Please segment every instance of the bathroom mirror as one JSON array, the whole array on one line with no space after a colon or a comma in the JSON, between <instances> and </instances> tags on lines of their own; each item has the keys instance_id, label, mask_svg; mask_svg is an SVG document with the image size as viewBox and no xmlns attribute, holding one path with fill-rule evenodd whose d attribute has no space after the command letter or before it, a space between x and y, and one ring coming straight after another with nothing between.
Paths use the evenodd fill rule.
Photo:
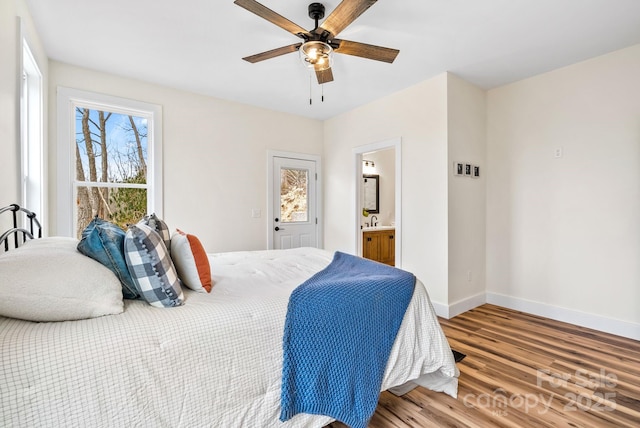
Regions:
<instances>
[{"instance_id":1,"label":"bathroom mirror","mask_svg":"<svg viewBox=\"0 0 640 428\"><path fill-rule=\"evenodd\" d=\"M363 208L367 210L370 214L374 214L379 213L379 175L375 174L363 174Z\"/></svg>"}]
</instances>

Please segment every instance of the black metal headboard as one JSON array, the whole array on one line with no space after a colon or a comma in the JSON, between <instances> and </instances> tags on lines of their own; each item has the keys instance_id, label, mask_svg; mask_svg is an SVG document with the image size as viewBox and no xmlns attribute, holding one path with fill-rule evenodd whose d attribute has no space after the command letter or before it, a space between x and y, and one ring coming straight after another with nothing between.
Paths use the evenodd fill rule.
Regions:
<instances>
[{"instance_id":1,"label":"black metal headboard","mask_svg":"<svg viewBox=\"0 0 640 428\"><path fill-rule=\"evenodd\" d=\"M11 241L13 241L13 248L17 248L28 239L41 238L42 236L42 228L39 222L36 218L36 214L15 204L12 204L6 207L0 208L0 215L5 212L10 211L12 212L12 227L4 232L0 236L0 247L3 246L5 252L9 250ZM28 230L18 226L18 219L21 212L25 214L28 221ZM13 240L9 238L13 235Z\"/></svg>"}]
</instances>

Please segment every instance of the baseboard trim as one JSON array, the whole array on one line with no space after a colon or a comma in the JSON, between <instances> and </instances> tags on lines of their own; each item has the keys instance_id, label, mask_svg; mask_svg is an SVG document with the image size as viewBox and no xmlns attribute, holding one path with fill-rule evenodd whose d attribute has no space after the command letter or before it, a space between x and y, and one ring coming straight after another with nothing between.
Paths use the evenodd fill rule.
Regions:
<instances>
[{"instance_id":1,"label":"baseboard trim","mask_svg":"<svg viewBox=\"0 0 640 428\"><path fill-rule=\"evenodd\" d=\"M486 293L480 293L458 301L448 305L436 302L432 302L436 315L448 319L453 317L486 303Z\"/></svg>"},{"instance_id":2,"label":"baseboard trim","mask_svg":"<svg viewBox=\"0 0 640 428\"><path fill-rule=\"evenodd\" d=\"M496 293L486 292L486 302L495 305L544 317L551 319L576 325L636 340L640 340L640 324L605 317L547 304Z\"/></svg>"},{"instance_id":3,"label":"baseboard trim","mask_svg":"<svg viewBox=\"0 0 640 428\"><path fill-rule=\"evenodd\" d=\"M454 317L467 311L486 303L486 293L483 292L455 302L449 305L448 312L450 318Z\"/></svg>"},{"instance_id":4,"label":"baseboard trim","mask_svg":"<svg viewBox=\"0 0 640 428\"><path fill-rule=\"evenodd\" d=\"M448 319L450 318L449 313L449 309L448 305L432 301L432 305L437 316L440 317Z\"/></svg>"},{"instance_id":5,"label":"baseboard trim","mask_svg":"<svg viewBox=\"0 0 640 428\"><path fill-rule=\"evenodd\" d=\"M448 305L436 302L432 303L437 316L449 319L481 305L487 303L531 314L596 330L640 341L640 324L610 318L534 301L513 297L498 293L487 292L477 294Z\"/></svg>"}]
</instances>

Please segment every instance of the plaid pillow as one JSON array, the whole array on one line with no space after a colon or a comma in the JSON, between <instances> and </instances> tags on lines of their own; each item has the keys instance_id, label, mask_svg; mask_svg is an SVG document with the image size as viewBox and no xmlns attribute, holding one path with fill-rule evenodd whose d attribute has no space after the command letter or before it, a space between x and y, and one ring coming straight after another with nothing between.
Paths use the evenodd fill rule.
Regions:
<instances>
[{"instance_id":1,"label":"plaid pillow","mask_svg":"<svg viewBox=\"0 0 640 428\"><path fill-rule=\"evenodd\" d=\"M166 223L161 219L157 217L155 213L145 216L140 222L148 226L159 234L164 242L167 251L170 255L171 251L171 247L170 242L171 234L169 229Z\"/></svg>"},{"instance_id":2,"label":"plaid pillow","mask_svg":"<svg viewBox=\"0 0 640 428\"><path fill-rule=\"evenodd\" d=\"M182 288L174 265L162 239L153 229L142 222L135 225L130 225L125 237L124 247L127 266L135 284L143 299L153 306L160 307L168 307L179 306L184 303Z\"/></svg>"}]
</instances>

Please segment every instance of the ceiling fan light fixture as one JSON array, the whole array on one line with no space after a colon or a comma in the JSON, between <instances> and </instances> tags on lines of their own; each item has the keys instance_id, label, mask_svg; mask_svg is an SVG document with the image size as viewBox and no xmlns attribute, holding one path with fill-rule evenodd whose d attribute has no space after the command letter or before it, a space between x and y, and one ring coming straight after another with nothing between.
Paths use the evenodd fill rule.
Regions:
<instances>
[{"instance_id":1,"label":"ceiling fan light fixture","mask_svg":"<svg viewBox=\"0 0 640 428\"><path fill-rule=\"evenodd\" d=\"M321 41L309 41L302 44L299 49L300 59L305 67L311 68L315 71L322 71L330 68L333 63L333 48L328 44Z\"/></svg>"},{"instance_id":2,"label":"ceiling fan light fixture","mask_svg":"<svg viewBox=\"0 0 640 428\"><path fill-rule=\"evenodd\" d=\"M333 54L337 53L365 58L382 62L393 63L400 50L346 40L335 39L341 31L351 24L372 5L376 3L376 0L341 0L320 26L319 21L325 17L325 6L321 3L313 2L308 7L308 14L315 24L313 30L307 30L284 17L255 0L233 0L235 4L281 28L304 41L273 49L243 58L243 60L254 63L298 51L299 57L304 66L315 73L319 85L334 81L334 77L332 69L333 61Z\"/></svg>"}]
</instances>

